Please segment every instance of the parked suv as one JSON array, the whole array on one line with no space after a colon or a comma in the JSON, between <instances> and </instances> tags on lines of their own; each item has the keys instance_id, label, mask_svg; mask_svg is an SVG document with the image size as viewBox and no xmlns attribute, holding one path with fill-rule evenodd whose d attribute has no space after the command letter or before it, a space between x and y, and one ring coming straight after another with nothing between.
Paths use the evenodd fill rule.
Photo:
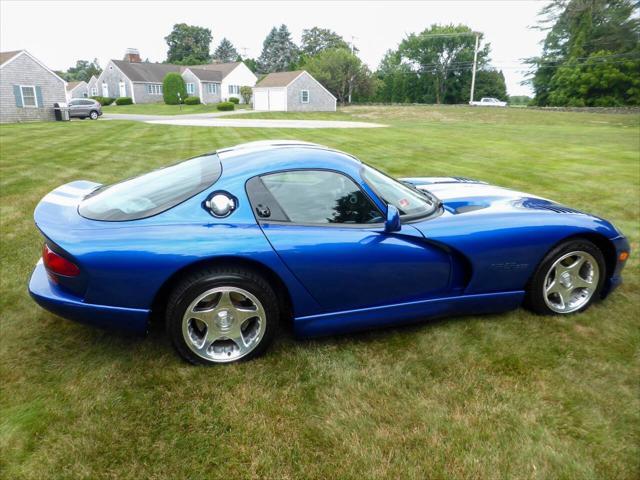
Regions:
<instances>
[{"instance_id":1,"label":"parked suv","mask_svg":"<svg viewBox=\"0 0 640 480\"><path fill-rule=\"evenodd\" d=\"M68 104L70 117L83 118L90 118L95 120L102 115L101 104L93 99L83 98L76 98L70 100Z\"/></svg>"}]
</instances>

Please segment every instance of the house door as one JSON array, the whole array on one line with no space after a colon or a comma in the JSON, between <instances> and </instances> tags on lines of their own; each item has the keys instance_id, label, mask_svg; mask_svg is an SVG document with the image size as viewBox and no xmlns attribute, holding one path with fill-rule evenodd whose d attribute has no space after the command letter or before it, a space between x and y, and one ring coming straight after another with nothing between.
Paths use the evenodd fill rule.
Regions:
<instances>
[{"instance_id":1,"label":"house door","mask_svg":"<svg viewBox=\"0 0 640 480\"><path fill-rule=\"evenodd\" d=\"M108 85L104 82L103 81L102 88L102 96L105 97L109 97L109 90Z\"/></svg>"},{"instance_id":2,"label":"house door","mask_svg":"<svg viewBox=\"0 0 640 480\"><path fill-rule=\"evenodd\" d=\"M119 81L119 96L122 97L126 97L126 88L125 83L121 81L120 83Z\"/></svg>"}]
</instances>

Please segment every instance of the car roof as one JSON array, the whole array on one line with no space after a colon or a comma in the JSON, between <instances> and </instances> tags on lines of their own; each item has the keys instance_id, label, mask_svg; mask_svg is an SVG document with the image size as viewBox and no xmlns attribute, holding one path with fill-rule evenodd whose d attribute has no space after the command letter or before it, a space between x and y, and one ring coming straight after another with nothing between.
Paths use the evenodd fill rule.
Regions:
<instances>
[{"instance_id":1,"label":"car roof","mask_svg":"<svg viewBox=\"0 0 640 480\"><path fill-rule=\"evenodd\" d=\"M227 148L223 148L216 151L224 170L230 173L233 171L235 175L250 175L261 174L273 171L304 168L325 169L333 169L347 172L360 169L361 161L349 154L316 143L294 140L267 140L246 143Z\"/></svg>"}]
</instances>

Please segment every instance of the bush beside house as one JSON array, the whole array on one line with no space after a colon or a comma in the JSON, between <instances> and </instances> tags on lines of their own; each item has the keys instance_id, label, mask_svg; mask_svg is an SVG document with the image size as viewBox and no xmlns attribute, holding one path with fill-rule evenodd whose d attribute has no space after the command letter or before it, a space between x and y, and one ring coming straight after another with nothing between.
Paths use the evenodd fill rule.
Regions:
<instances>
[{"instance_id":1,"label":"bush beside house","mask_svg":"<svg viewBox=\"0 0 640 480\"><path fill-rule=\"evenodd\" d=\"M130 97L120 97L115 100L116 105L129 105L133 104L132 98Z\"/></svg>"},{"instance_id":2,"label":"bush beside house","mask_svg":"<svg viewBox=\"0 0 640 480\"><path fill-rule=\"evenodd\" d=\"M187 105L197 105L201 103L200 100L200 98L196 96L189 96L185 98L184 103Z\"/></svg>"},{"instance_id":3,"label":"bush beside house","mask_svg":"<svg viewBox=\"0 0 640 480\"><path fill-rule=\"evenodd\" d=\"M240 90L240 94L242 97L245 104L249 104L251 102L252 94L253 96L253 91L251 87L247 86L241 86Z\"/></svg>"},{"instance_id":4,"label":"bush beside house","mask_svg":"<svg viewBox=\"0 0 640 480\"><path fill-rule=\"evenodd\" d=\"M179 73L171 72L164 77L163 84L163 96L165 104L176 105L184 102L187 97L186 85L182 76Z\"/></svg>"},{"instance_id":5,"label":"bush beside house","mask_svg":"<svg viewBox=\"0 0 640 480\"><path fill-rule=\"evenodd\" d=\"M217 105L217 109L221 111L231 111L235 109L235 104L232 102L226 101L228 102L222 102L218 104Z\"/></svg>"},{"instance_id":6,"label":"bush beside house","mask_svg":"<svg viewBox=\"0 0 640 480\"><path fill-rule=\"evenodd\" d=\"M115 100L114 98L108 97L97 96L93 96L89 98L91 98L97 101L103 106L107 106L112 104Z\"/></svg>"},{"instance_id":7,"label":"bush beside house","mask_svg":"<svg viewBox=\"0 0 640 480\"><path fill-rule=\"evenodd\" d=\"M230 102L234 104L239 104L240 100L238 98L234 97L231 97L227 100Z\"/></svg>"}]
</instances>

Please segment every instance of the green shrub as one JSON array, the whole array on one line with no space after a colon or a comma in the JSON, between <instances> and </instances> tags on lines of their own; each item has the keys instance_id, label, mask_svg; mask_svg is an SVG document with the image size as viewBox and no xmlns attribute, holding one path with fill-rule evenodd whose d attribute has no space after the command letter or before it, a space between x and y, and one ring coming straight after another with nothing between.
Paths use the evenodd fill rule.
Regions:
<instances>
[{"instance_id":1,"label":"green shrub","mask_svg":"<svg viewBox=\"0 0 640 480\"><path fill-rule=\"evenodd\" d=\"M115 100L116 105L129 105L133 104L132 98L130 97L120 97Z\"/></svg>"},{"instance_id":2,"label":"green shrub","mask_svg":"<svg viewBox=\"0 0 640 480\"><path fill-rule=\"evenodd\" d=\"M240 93L245 103L245 104L249 104L251 100L252 96L252 88L248 86L241 86L240 91Z\"/></svg>"},{"instance_id":3,"label":"green shrub","mask_svg":"<svg viewBox=\"0 0 640 480\"><path fill-rule=\"evenodd\" d=\"M230 111L234 110L235 106L236 105L232 102L226 101L228 102L222 102L217 104L217 109L221 111Z\"/></svg>"},{"instance_id":4,"label":"green shrub","mask_svg":"<svg viewBox=\"0 0 640 480\"><path fill-rule=\"evenodd\" d=\"M115 99L110 97L95 96L91 97L91 98L99 102L102 106L106 106L111 104L113 103Z\"/></svg>"},{"instance_id":5,"label":"green shrub","mask_svg":"<svg viewBox=\"0 0 640 480\"><path fill-rule=\"evenodd\" d=\"M240 100L238 98L234 97L231 97L227 100L230 102L234 104L239 104Z\"/></svg>"},{"instance_id":6,"label":"green shrub","mask_svg":"<svg viewBox=\"0 0 640 480\"><path fill-rule=\"evenodd\" d=\"M163 84L163 96L165 104L176 105L184 102L187 97L186 86L184 80L180 74L175 72L170 72L164 77Z\"/></svg>"},{"instance_id":7,"label":"green shrub","mask_svg":"<svg viewBox=\"0 0 640 480\"><path fill-rule=\"evenodd\" d=\"M200 100L201 99L197 96L189 96L185 98L184 103L187 105L197 105L201 103Z\"/></svg>"}]
</instances>

